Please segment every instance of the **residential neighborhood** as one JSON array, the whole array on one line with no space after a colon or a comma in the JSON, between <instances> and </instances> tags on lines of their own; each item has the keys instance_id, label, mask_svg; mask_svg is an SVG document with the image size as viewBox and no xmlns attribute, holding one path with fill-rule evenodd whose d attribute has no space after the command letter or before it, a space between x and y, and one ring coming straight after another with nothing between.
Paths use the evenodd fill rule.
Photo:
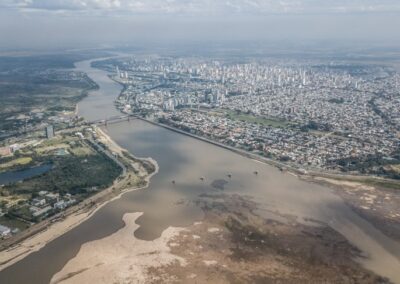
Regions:
<instances>
[{"instance_id":1,"label":"residential neighborhood","mask_svg":"<svg viewBox=\"0 0 400 284\"><path fill-rule=\"evenodd\" d=\"M243 63L194 58L132 58L107 61L98 66L111 72L114 80L124 85L124 90L115 103L123 112L137 114L222 143L240 148L302 168L337 171L349 171L389 175L396 178L399 174L398 169L389 165L399 163L400 127L400 75L390 67L373 64L354 65L340 62L326 62L294 60L249 60Z\"/></svg>"}]
</instances>

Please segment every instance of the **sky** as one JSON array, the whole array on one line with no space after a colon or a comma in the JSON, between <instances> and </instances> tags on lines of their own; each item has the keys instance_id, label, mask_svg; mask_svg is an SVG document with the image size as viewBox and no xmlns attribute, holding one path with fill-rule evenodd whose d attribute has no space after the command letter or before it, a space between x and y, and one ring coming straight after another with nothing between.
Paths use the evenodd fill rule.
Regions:
<instances>
[{"instance_id":1,"label":"sky","mask_svg":"<svg viewBox=\"0 0 400 284\"><path fill-rule=\"evenodd\" d=\"M317 41L372 42L391 45L400 43L400 0L0 0L0 48L11 49L85 47L103 45L148 42L233 41Z\"/></svg>"}]
</instances>

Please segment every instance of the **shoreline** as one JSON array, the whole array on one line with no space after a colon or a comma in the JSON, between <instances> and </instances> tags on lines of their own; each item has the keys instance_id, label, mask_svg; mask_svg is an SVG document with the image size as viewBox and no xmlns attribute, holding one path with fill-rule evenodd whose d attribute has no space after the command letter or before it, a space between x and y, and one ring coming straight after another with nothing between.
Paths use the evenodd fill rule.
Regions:
<instances>
[{"instance_id":1,"label":"shoreline","mask_svg":"<svg viewBox=\"0 0 400 284\"><path fill-rule=\"evenodd\" d=\"M148 119L135 114L125 112L117 106L116 108L119 112L149 123L190 137L213 145L217 146L253 160L269 165L279 170L287 172L299 178L308 182L313 182L309 180L312 179L315 183L318 178L322 178L334 180L332 184L336 184L336 181L340 182L344 185L348 182L359 182L367 184L368 181L379 183L387 183L398 188L400 191L400 181L383 177L371 175L361 175L358 173L353 174L345 173L338 173L313 169L309 170L303 169L298 166L285 164L276 160L261 156L236 147L230 146L217 141L212 140L212 139L188 132L182 130L176 127ZM108 70L100 68L95 68L107 73L110 80L118 84L123 88L118 95L117 100L125 88L125 84L115 79L108 74ZM394 189L389 186L380 186L386 189ZM379 187L378 183L375 187Z\"/></svg>"},{"instance_id":2,"label":"shoreline","mask_svg":"<svg viewBox=\"0 0 400 284\"><path fill-rule=\"evenodd\" d=\"M184 131L176 127L154 121L132 114L134 118L147 122L153 125L161 127L172 131L216 146L261 163L267 164L275 168L289 173L301 179L310 182L309 178L314 179L322 178L329 179L344 183L344 185L348 182L365 182L369 180L378 182L386 183L384 182L395 184L400 188L400 181L377 176L367 175L340 174L338 173L325 172L312 170L304 172L294 166L285 164L253 153L212 140L211 139L194 134Z\"/></svg>"},{"instance_id":3,"label":"shoreline","mask_svg":"<svg viewBox=\"0 0 400 284\"><path fill-rule=\"evenodd\" d=\"M94 215L97 211L110 202L120 198L124 194L132 191L146 189L149 185L152 176L158 173L159 169L158 163L150 157L146 158L139 158L131 154L130 155L138 161L146 161L151 163L155 168L154 172L148 173L143 176L146 183L144 186L126 188L122 188L117 191L115 189L118 183L121 176L117 177L113 184L109 187L84 200L80 203L69 208L64 212L38 223L27 229L34 232L28 231L15 240L11 239L4 240L6 241L10 240L11 244L5 244L1 251L0 258L0 271L1 271L26 257L32 253L38 251L50 242L73 229ZM111 139L109 135L101 129L97 128L98 132L107 143L108 148L121 153L126 150L118 145L115 141Z\"/></svg>"}]
</instances>

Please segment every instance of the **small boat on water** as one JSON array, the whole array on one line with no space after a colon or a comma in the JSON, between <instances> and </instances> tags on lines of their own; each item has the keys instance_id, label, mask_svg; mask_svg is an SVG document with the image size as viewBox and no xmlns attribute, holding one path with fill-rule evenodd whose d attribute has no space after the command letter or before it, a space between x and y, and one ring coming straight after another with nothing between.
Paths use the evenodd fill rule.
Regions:
<instances>
[{"instance_id":1,"label":"small boat on water","mask_svg":"<svg viewBox=\"0 0 400 284\"><path fill-rule=\"evenodd\" d=\"M258 171L256 171L252 172L256 175L258 175Z\"/></svg>"},{"instance_id":2,"label":"small boat on water","mask_svg":"<svg viewBox=\"0 0 400 284\"><path fill-rule=\"evenodd\" d=\"M232 176L231 174L227 174L227 175L230 179Z\"/></svg>"},{"instance_id":3,"label":"small boat on water","mask_svg":"<svg viewBox=\"0 0 400 284\"><path fill-rule=\"evenodd\" d=\"M175 184L175 180L172 180L172 184Z\"/></svg>"},{"instance_id":4,"label":"small boat on water","mask_svg":"<svg viewBox=\"0 0 400 284\"><path fill-rule=\"evenodd\" d=\"M205 178L204 177L200 177L200 180L203 181L204 181Z\"/></svg>"}]
</instances>

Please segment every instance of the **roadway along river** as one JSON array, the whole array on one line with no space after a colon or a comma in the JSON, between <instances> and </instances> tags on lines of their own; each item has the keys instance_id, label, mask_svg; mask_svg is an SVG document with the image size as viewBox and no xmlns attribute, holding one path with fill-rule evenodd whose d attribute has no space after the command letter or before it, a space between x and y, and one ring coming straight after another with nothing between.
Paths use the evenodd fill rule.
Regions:
<instances>
[{"instance_id":1,"label":"roadway along river","mask_svg":"<svg viewBox=\"0 0 400 284\"><path fill-rule=\"evenodd\" d=\"M354 212L337 196L328 188L304 182L289 174L283 173L272 167L241 156L207 143L137 120L110 125L105 129L116 142L137 156L154 158L158 162L160 170L151 180L150 186L146 189L130 192L104 206L89 219L69 232L49 243L39 251L31 254L22 260L0 272L0 283L46 283L71 259L77 254L82 244L108 236L123 227L122 215L129 212L145 212L136 222L141 226L133 233L136 237L146 240L154 240L169 226L185 226L202 219L203 213L193 202L199 194L215 191L209 184L214 180L225 179L228 172L233 176L225 186L224 192L241 194L254 197L263 209L297 216L299 223L309 218L328 224L369 256L362 262L366 267L399 283L400 245L388 238ZM88 120L101 119L118 113L114 108L113 101L122 88L106 77L105 72L92 69L89 61L77 63L78 68L86 73L99 84L100 90L95 92L79 104L79 110ZM201 176L205 177L205 181L199 180ZM253 171L258 171L258 176L254 175ZM175 186L170 182L176 180Z\"/></svg>"}]
</instances>

